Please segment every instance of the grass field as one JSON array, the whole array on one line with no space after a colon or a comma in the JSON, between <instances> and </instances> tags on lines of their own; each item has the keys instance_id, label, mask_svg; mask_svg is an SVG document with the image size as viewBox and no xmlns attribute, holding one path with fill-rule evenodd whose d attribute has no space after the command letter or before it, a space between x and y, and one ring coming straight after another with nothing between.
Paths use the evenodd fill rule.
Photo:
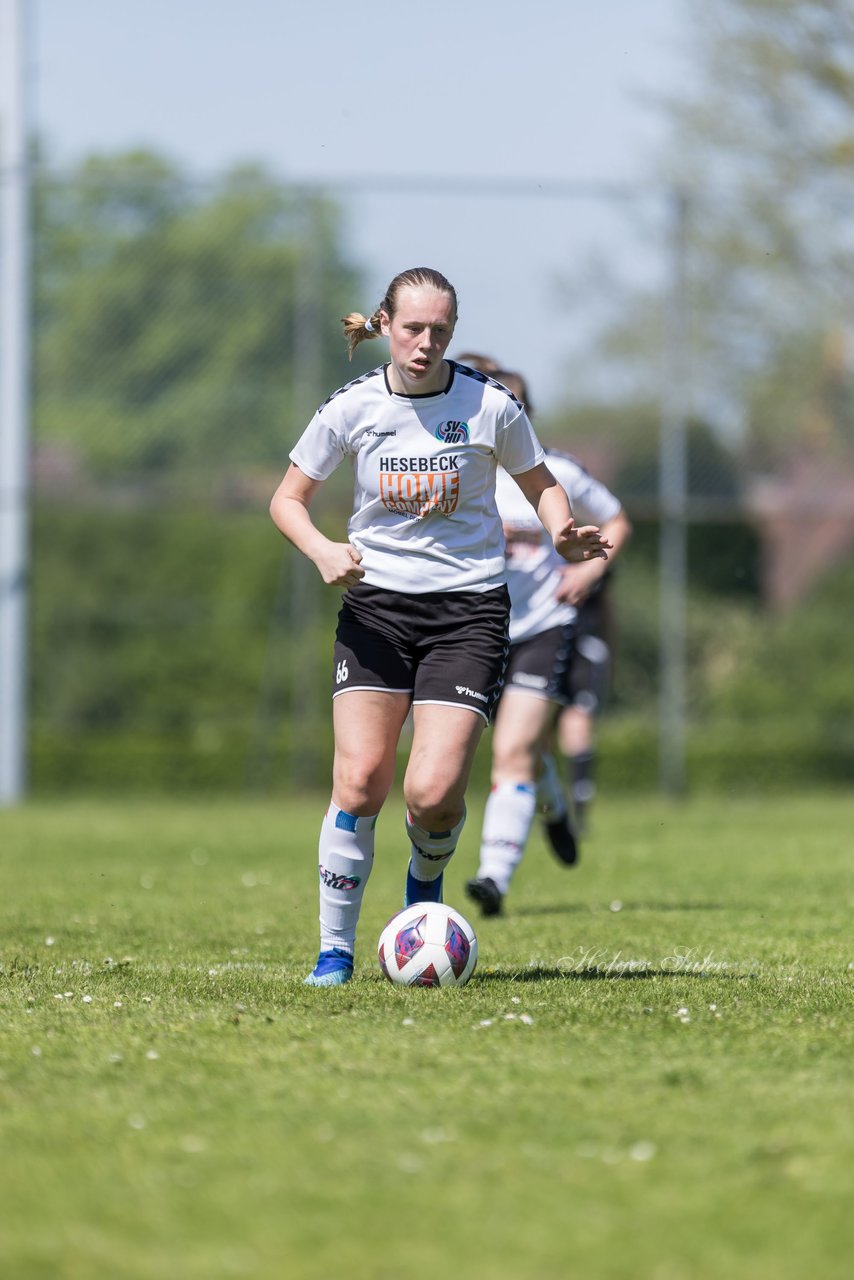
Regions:
<instances>
[{"instance_id":1,"label":"grass field","mask_svg":"<svg viewBox=\"0 0 854 1280\"><path fill-rule=\"evenodd\" d=\"M460 1274L487 1280L848 1280L854 1267L854 939L852 935L854 799L837 795L745 802L602 801L579 868L559 868L536 833L502 920L482 921L466 907L461 888L475 863L479 797L470 797L470 821L445 891L478 928L481 959L471 984L459 991L399 990L384 982L374 961L374 938L400 903L405 864L400 803L389 803L378 828L378 861L367 892L354 982L331 992L301 986L316 951L316 834L323 802L232 804L55 803L0 812L0 1272L10 1280L226 1280L230 1277L369 1280Z\"/></svg>"}]
</instances>

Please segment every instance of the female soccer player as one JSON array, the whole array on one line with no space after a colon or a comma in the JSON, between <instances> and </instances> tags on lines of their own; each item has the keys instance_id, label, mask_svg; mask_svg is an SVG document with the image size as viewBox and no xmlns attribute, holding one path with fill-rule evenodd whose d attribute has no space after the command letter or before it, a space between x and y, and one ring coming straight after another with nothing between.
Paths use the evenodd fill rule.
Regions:
<instances>
[{"instance_id":1,"label":"female soccer player","mask_svg":"<svg viewBox=\"0 0 854 1280\"><path fill-rule=\"evenodd\" d=\"M576 839L554 763L544 750L559 708L571 700L564 682L574 657L576 607L595 586L606 563L600 561L578 566L578 581L567 582L575 570L557 556L542 527L507 475L499 470L495 494L506 537L507 579L511 602L510 627L511 649L493 733L491 790L485 810L477 876L468 882L465 890L487 916L499 914L512 877L522 858L538 804L544 811L546 835L558 860L569 866L577 860ZM598 523L616 554L632 530L619 501L572 456L548 449L547 465L574 506ZM494 379L509 387L530 413L530 400L525 380L518 373L496 370Z\"/></svg>"},{"instance_id":2,"label":"female soccer player","mask_svg":"<svg viewBox=\"0 0 854 1280\"><path fill-rule=\"evenodd\" d=\"M444 358L457 319L457 296L448 279L429 267L397 274L371 317L352 312L343 322L351 353L359 342L381 336L388 338L390 361L337 390L319 409L289 456L292 462L271 502L271 516L282 534L314 563L326 584L346 588L339 616L333 663L334 758L332 796L319 834L320 954L306 984L327 987L346 982L352 975L356 928L374 851L374 825L394 779L398 737L412 706L413 737L403 785L410 853L404 901L441 900L443 872L459 840L465 817L465 791L475 750L498 693L506 655L509 603L504 576L503 533L493 497L499 462L531 503L558 553L570 562L607 557L608 542L594 526L576 529L566 495L543 463L544 453L518 400L488 376ZM346 457L355 471L354 506L345 543L329 540L313 523L308 509L319 487Z\"/></svg>"}]
</instances>

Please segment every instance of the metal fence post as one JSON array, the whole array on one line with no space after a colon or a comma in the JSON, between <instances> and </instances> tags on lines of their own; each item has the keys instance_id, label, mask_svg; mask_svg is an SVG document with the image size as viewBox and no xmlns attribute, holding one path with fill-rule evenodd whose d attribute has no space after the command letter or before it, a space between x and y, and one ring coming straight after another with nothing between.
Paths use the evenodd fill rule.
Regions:
<instances>
[{"instance_id":1,"label":"metal fence post","mask_svg":"<svg viewBox=\"0 0 854 1280\"><path fill-rule=\"evenodd\" d=\"M688 193L677 189L670 194L670 278L668 286L659 460L660 536L660 621L659 774L661 791L674 797L684 793L686 782L686 695L687 473L688 349L687 243L690 212Z\"/></svg>"},{"instance_id":2,"label":"metal fence post","mask_svg":"<svg viewBox=\"0 0 854 1280\"><path fill-rule=\"evenodd\" d=\"M0 805L11 805L22 798L26 784L27 661L26 654L28 565L27 511L29 488L28 409L29 371L28 238L28 145L26 112L24 4L17 0L0 1Z\"/></svg>"}]
</instances>

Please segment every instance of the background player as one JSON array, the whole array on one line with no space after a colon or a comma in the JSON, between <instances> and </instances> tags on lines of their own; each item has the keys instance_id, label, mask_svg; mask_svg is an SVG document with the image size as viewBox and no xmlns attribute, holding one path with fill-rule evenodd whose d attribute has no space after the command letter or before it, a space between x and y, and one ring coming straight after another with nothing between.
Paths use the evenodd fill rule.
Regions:
<instances>
[{"instance_id":1,"label":"background player","mask_svg":"<svg viewBox=\"0 0 854 1280\"><path fill-rule=\"evenodd\" d=\"M563 562L553 551L525 504L519 502L514 486L499 471L495 494L505 531L508 587L511 595L510 654L492 738L491 789L484 816L478 871L466 888L486 916L499 914L513 874L523 855L537 807L543 812L547 837L558 860L570 866L578 859L575 835L568 816L566 798L550 757L542 753L559 707L567 702L566 684L574 658L574 625L577 603L595 588L597 579L592 572L585 578L565 583ZM550 468L567 492L574 509L583 510L599 524L617 552L629 535L630 527L618 499L590 475L576 459L553 450L547 452ZM520 374L499 370L493 376L529 408L531 398Z\"/></svg>"}]
</instances>

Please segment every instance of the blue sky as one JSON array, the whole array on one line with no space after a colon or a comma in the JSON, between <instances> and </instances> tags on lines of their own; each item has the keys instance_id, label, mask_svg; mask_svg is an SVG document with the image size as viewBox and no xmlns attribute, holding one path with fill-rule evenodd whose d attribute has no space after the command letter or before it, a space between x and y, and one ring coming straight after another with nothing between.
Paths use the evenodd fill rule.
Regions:
<instances>
[{"instance_id":1,"label":"blue sky","mask_svg":"<svg viewBox=\"0 0 854 1280\"><path fill-rule=\"evenodd\" d=\"M55 163L69 163L88 153L148 145L202 177L244 160L258 160L279 177L322 181L436 177L435 189L400 192L341 189L348 247L367 275L368 297L352 299L354 308L373 307L394 272L411 265L436 265L457 285L462 307L454 348L486 349L529 376L535 400L546 408L559 398L573 367L567 360L575 336L558 296L558 277L576 274L594 254L625 267L640 260L651 273L660 269L654 248L637 241L636 209L591 198L559 199L537 193L537 184L573 181L610 184L648 180L666 128L649 95L675 88L684 72L681 52L686 0L525 0L430 0L418 6L390 0L324 0L309 6L284 0L151 0L130 4L107 0L31 0L30 91L32 117ZM533 194L477 197L454 186L470 178L529 181Z\"/></svg>"}]
</instances>

